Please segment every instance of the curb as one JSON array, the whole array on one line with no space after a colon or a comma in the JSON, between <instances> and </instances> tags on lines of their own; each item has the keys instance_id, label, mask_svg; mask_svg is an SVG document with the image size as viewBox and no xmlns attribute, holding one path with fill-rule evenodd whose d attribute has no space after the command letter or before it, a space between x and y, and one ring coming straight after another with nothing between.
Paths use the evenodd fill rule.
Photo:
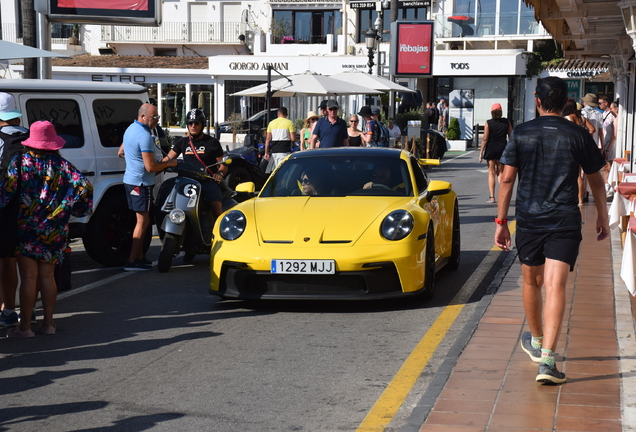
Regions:
<instances>
[{"instance_id":1,"label":"curb","mask_svg":"<svg viewBox=\"0 0 636 432\"><path fill-rule=\"evenodd\" d=\"M468 320L459 336L448 352L445 359L432 379L424 393L403 426L399 430L399 432L418 432L421 428L431 410L439 397L457 362L459 357L470 340L482 317L502 283L509 270L514 263L517 256L516 249L514 247L507 257L483 296L473 313L472 317Z\"/></svg>"}]
</instances>

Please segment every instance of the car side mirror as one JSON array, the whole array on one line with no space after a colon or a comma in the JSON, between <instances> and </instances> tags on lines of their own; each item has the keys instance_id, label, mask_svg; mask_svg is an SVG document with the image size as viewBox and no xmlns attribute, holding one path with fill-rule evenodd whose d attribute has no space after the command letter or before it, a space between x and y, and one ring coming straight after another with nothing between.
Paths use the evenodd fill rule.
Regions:
<instances>
[{"instance_id":1,"label":"car side mirror","mask_svg":"<svg viewBox=\"0 0 636 432\"><path fill-rule=\"evenodd\" d=\"M255 183L251 182L246 182L238 184L235 188L236 193L237 192L254 193L255 189Z\"/></svg>"},{"instance_id":2,"label":"car side mirror","mask_svg":"<svg viewBox=\"0 0 636 432\"><path fill-rule=\"evenodd\" d=\"M434 196L442 195L450 193L452 189L451 183L444 181L434 180L429 183L426 193L426 200L431 202Z\"/></svg>"}]
</instances>

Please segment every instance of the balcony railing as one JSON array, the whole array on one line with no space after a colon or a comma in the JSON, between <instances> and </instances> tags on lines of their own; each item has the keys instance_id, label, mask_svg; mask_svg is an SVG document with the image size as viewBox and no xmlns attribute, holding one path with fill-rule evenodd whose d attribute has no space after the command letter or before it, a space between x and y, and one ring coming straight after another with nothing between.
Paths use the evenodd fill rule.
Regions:
<instances>
[{"instance_id":1,"label":"balcony railing","mask_svg":"<svg viewBox=\"0 0 636 432\"><path fill-rule=\"evenodd\" d=\"M479 14L468 14L442 15L438 14L435 18L435 38L442 38L478 37L501 36L517 36L540 35L547 35L547 33L540 23L536 22L532 13L527 14L511 13L491 14L481 13Z\"/></svg>"},{"instance_id":2,"label":"balcony railing","mask_svg":"<svg viewBox=\"0 0 636 432\"><path fill-rule=\"evenodd\" d=\"M54 44L64 44L68 43L68 39L72 34L73 25L69 24L55 23L51 23L51 42ZM14 23L3 23L0 28L0 39L6 41L17 43L22 43L22 27Z\"/></svg>"},{"instance_id":3,"label":"balcony railing","mask_svg":"<svg viewBox=\"0 0 636 432\"><path fill-rule=\"evenodd\" d=\"M246 27L246 23L226 22L219 23L197 22L163 22L160 27L123 26L113 25L103 25L101 28L102 42L140 42L169 43L198 42L207 43L211 42L220 43L239 43L239 35L244 34Z\"/></svg>"}]
</instances>

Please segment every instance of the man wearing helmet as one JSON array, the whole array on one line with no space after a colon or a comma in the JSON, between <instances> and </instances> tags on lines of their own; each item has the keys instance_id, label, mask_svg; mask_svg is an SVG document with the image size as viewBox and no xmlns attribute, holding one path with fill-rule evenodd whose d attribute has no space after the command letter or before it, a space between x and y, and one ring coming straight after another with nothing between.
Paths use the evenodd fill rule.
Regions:
<instances>
[{"instance_id":1,"label":"man wearing helmet","mask_svg":"<svg viewBox=\"0 0 636 432\"><path fill-rule=\"evenodd\" d=\"M223 157L223 151L219 141L215 138L203 133L203 129L206 121L206 115L199 109L192 109L186 114L188 136L175 140L165 160L175 159L183 153L183 160L197 170L202 170L206 167L221 161ZM222 194L218 182L222 181L228 167L223 165L206 168L208 174L212 176L215 181L202 182L203 196L203 202L208 204L208 208L211 212L211 225L222 212Z\"/></svg>"}]
</instances>

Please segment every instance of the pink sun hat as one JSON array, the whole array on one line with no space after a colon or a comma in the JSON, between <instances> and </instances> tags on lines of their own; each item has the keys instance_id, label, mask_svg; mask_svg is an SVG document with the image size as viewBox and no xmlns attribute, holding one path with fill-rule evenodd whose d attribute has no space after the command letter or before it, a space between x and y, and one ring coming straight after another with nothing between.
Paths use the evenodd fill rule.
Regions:
<instances>
[{"instance_id":1,"label":"pink sun hat","mask_svg":"<svg viewBox=\"0 0 636 432\"><path fill-rule=\"evenodd\" d=\"M61 149L64 145L66 141L62 138L58 136L52 123L45 121L37 121L32 124L30 128L30 137L22 142L23 145L36 149L51 151L55 151Z\"/></svg>"}]
</instances>

